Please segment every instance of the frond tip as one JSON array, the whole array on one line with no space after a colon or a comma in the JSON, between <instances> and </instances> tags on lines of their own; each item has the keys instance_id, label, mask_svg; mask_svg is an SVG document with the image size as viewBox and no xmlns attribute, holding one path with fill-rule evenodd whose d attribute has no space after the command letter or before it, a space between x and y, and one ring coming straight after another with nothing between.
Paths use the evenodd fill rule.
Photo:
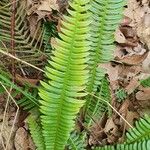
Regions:
<instances>
[{"instance_id":1,"label":"frond tip","mask_svg":"<svg viewBox=\"0 0 150 150\"><path fill-rule=\"evenodd\" d=\"M46 150L63 150L75 123L74 119L76 118L76 115L85 102L83 99L86 94L84 91L87 83L88 77L87 63L88 57L88 52L90 47L88 42L86 40L88 36L89 27L89 15L87 11L89 8L88 4L89 0L76 0L70 3L71 9L67 9L70 16L64 16L65 21L61 21L63 26L59 35L61 39L56 39L57 43L58 44L54 45L55 49L52 53L51 59L49 62L49 66L46 67L46 74L49 80L49 83L41 82L43 87L39 90L39 94L42 100L40 101L41 105L40 109L42 113L41 118L43 129L43 135L45 139Z\"/></svg>"}]
</instances>

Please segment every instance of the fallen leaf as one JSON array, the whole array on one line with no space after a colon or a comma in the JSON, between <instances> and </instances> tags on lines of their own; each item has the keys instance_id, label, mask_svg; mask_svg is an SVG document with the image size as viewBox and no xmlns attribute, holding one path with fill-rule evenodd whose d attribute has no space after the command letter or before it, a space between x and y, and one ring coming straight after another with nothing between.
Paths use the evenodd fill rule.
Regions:
<instances>
[{"instance_id":1,"label":"fallen leaf","mask_svg":"<svg viewBox=\"0 0 150 150\"><path fill-rule=\"evenodd\" d=\"M28 84L34 86L36 86L39 81L39 79L32 79L24 78L17 74L16 74L15 78L18 82L19 80L19 83L23 84L21 85Z\"/></svg>"},{"instance_id":2,"label":"fallen leaf","mask_svg":"<svg viewBox=\"0 0 150 150\"><path fill-rule=\"evenodd\" d=\"M150 88L143 88L138 92L136 94L136 99L139 100L150 100Z\"/></svg>"},{"instance_id":3,"label":"fallen leaf","mask_svg":"<svg viewBox=\"0 0 150 150\"><path fill-rule=\"evenodd\" d=\"M136 32L132 29L134 28L128 27L120 27L120 30L125 37L128 38L132 38L136 36Z\"/></svg>"},{"instance_id":4,"label":"fallen leaf","mask_svg":"<svg viewBox=\"0 0 150 150\"><path fill-rule=\"evenodd\" d=\"M123 44L126 43L126 39L122 32L121 32L118 28L115 33L115 38L116 42L121 43L119 44Z\"/></svg>"},{"instance_id":5,"label":"fallen leaf","mask_svg":"<svg viewBox=\"0 0 150 150\"><path fill-rule=\"evenodd\" d=\"M128 85L127 85L125 89L128 94L134 93L133 92L140 84L137 79L132 79Z\"/></svg>"},{"instance_id":6,"label":"fallen leaf","mask_svg":"<svg viewBox=\"0 0 150 150\"><path fill-rule=\"evenodd\" d=\"M110 135L110 133L115 134L116 129L117 127L114 123L113 119L111 118L109 118L106 123L104 130L105 133L109 133Z\"/></svg>"},{"instance_id":7,"label":"fallen leaf","mask_svg":"<svg viewBox=\"0 0 150 150\"><path fill-rule=\"evenodd\" d=\"M57 3L57 0L42 0L40 6L39 4L38 10L44 11L48 11L57 10L59 11L59 7Z\"/></svg>"},{"instance_id":8,"label":"fallen leaf","mask_svg":"<svg viewBox=\"0 0 150 150\"><path fill-rule=\"evenodd\" d=\"M14 141L15 146L16 150L28 150L29 146L28 147L29 144L27 131L23 128L22 127L20 128L16 131L16 133Z\"/></svg>"},{"instance_id":9,"label":"fallen leaf","mask_svg":"<svg viewBox=\"0 0 150 150\"><path fill-rule=\"evenodd\" d=\"M144 73L150 73L150 52L148 52L148 54L146 58L145 59L142 64L142 68Z\"/></svg>"},{"instance_id":10,"label":"fallen leaf","mask_svg":"<svg viewBox=\"0 0 150 150\"><path fill-rule=\"evenodd\" d=\"M141 41L146 44L149 49L150 49L150 10L149 8L149 13L145 14L144 15L144 16L141 20L141 21L138 26L137 29L137 33Z\"/></svg>"},{"instance_id":11,"label":"fallen leaf","mask_svg":"<svg viewBox=\"0 0 150 150\"><path fill-rule=\"evenodd\" d=\"M126 120L132 127L136 119L137 120L139 118L139 114L137 112L133 111L127 111ZM127 123L126 125L126 129L127 131L130 127L131 128Z\"/></svg>"},{"instance_id":12,"label":"fallen leaf","mask_svg":"<svg viewBox=\"0 0 150 150\"><path fill-rule=\"evenodd\" d=\"M134 55L125 57L119 61L122 61L120 62L130 65L137 65L143 62L147 56L148 54L149 53L145 53L142 55Z\"/></svg>"}]
</instances>

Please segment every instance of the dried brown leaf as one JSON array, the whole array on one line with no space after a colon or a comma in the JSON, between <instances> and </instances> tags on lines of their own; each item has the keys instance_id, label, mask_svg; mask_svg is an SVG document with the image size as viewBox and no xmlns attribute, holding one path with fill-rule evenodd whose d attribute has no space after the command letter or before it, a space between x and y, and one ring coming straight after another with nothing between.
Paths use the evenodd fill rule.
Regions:
<instances>
[{"instance_id":1,"label":"dried brown leaf","mask_svg":"<svg viewBox=\"0 0 150 150\"><path fill-rule=\"evenodd\" d=\"M150 100L150 88L142 88L141 91L137 92L136 95L136 99L139 100Z\"/></svg>"}]
</instances>

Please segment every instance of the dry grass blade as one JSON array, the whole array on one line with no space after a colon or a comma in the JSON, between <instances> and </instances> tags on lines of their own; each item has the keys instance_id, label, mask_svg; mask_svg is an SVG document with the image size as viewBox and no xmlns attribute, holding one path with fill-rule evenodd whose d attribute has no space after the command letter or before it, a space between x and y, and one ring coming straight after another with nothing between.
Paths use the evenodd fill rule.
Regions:
<instances>
[{"instance_id":1,"label":"dry grass blade","mask_svg":"<svg viewBox=\"0 0 150 150\"><path fill-rule=\"evenodd\" d=\"M16 121L17 121L17 119L19 111L19 107L14 99L11 95L12 88L10 88L9 92L6 87L0 82L1 85L5 90L8 95L8 96L5 108L3 117L3 121L1 129L1 139L2 141L1 142L4 149L5 150L9 149L8 148L9 143L14 129ZM9 136L6 142L6 146L4 146L4 142L2 137L4 125L5 123L6 114L7 110L10 100L11 99L12 100L16 107L17 108L16 111L13 123L11 129L10 134L9 132Z\"/></svg>"},{"instance_id":2,"label":"dry grass blade","mask_svg":"<svg viewBox=\"0 0 150 150\"><path fill-rule=\"evenodd\" d=\"M44 70L41 69L29 63L18 58L9 53L5 52L2 50L0 50L0 54L1 53L5 55L18 61L24 64L33 68L37 70L39 70L39 71L44 73Z\"/></svg>"},{"instance_id":3,"label":"dry grass blade","mask_svg":"<svg viewBox=\"0 0 150 150\"><path fill-rule=\"evenodd\" d=\"M121 114L108 102L104 100L99 97L97 97L97 96L86 91L85 90L86 93L104 102L110 107L113 109L111 110L114 110L116 114L120 116L120 117L125 123L129 125L129 127L133 128L133 127Z\"/></svg>"}]
</instances>

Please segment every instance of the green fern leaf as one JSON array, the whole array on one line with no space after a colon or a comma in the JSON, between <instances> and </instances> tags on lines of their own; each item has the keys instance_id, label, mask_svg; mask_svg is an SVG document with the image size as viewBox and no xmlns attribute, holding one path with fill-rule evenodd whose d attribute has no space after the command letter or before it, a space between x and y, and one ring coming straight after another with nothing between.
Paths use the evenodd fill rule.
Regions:
<instances>
[{"instance_id":1,"label":"green fern leaf","mask_svg":"<svg viewBox=\"0 0 150 150\"><path fill-rule=\"evenodd\" d=\"M98 77L99 72L98 67L99 63L106 62L107 62L113 59L113 51L115 50L114 41L114 32L116 29L122 17L123 8L124 4L124 0L99 0L95 0L91 1L91 3L92 6L91 9L92 16L91 14L92 19L91 30L91 37L89 38L92 42L91 43L90 60L90 64L89 64L91 67L90 72L91 70L91 75L89 83L90 83L88 88L89 92L92 92L98 90L95 88L95 86L94 82L99 81L95 78Z\"/></svg>"},{"instance_id":2,"label":"green fern leaf","mask_svg":"<svg viewBox=\"0 0 150 150\"><path fill-rule=\"evenodd\" d=\"M69 144L68 148L69 146L69 150L85 150L86 144L84 142L86 141L84 141L82 136L81 135L83 134L80 134L75 131L73 132L72 132L68 141L68 146Z\"/></svg>"},{"instance_id":3,"label":"green fern leaf","mask_svg":"<svg viewBox=\"0 0 150 150\"><path fill-rule=\"evenodd\" d=\"M149 150L150 148L150 140L143 140L145 141L137 142L136 142L132 144L119 144L116 146L112 146L98 147L93 150Z\"/></svg>"},{"instance_id":4,"label":"green fern leaf","mask_svg":"<svg viewBox=\"0 0 150 150\"><path fill-rule=\"evenodd\" d=\"M99 92L96 92L96 96L99 98L94 98L92 99L90 104L89 107L87 114L86 121L88 127L89 127L93 124L91 123L94 123L94 120L96 120L102 116L104 112L108 112L110 115L110 109L107 104L106 102L110 102L111 98L110 94L111 96L110 90L109 83L106 77L104 77L101 81L101 85L99 89Z\"/></svg>"},{"instance_id":5,"label":"green fern leaf","mask_svg":"<svg viewBox=\"0 0 150 150\"><path fill-rule=\"evenodd\" d=\"M38 92L36 88L32 90L35 92L31 93L30 91L30 87L20 87L16 85L16 84L11 81L9 77L5 77L5 75L1 74L0 75L0 80L2 84L8 88L11 88L12 89L12 93L11 94L14 99L15 99L16 96L22 94L22 98L17 101L17 103L21 106L26 110L30 110L36 107L38 108L39 106L38 102L37 97ZM1 86L0 86L1 88L3 87Z\"/></svg>"},{"instance_id":6,"label":"green fern leaf","mask_svg":"<svg viewBox=\"0 0 150 150\"><path fill-rule=\"evenodd\" d=\"M98 147L97 147L92 150L117 150L114 146L112 146L108 145L110 146ZM124 149L120 149L118 150L123 150Z\"/></svg>"},{"instance_id":7,"label":"green fern leaf","mask_svg":"<svg viewBox=\"0 0 150 150\"><path fill-rule=\"evenodd\" d=\"M150 87L150 77L146 78L148 79L142 80L140 82L143 87Z\"/></svg>"},{"instance_id":8,"label":"green fern leaf","mask_svg":"<svg viewBox=\"0 0 150 150\"><path fill-rule=\"evenodd\" d=\"M114 41L114 32L116 29L122 17L123 8L124 4L124 0L92 0L91 3L92 6L90 12L91 10L91 21L92 19L91 28L91 37L88 39L91 41L90 58L89 62L90 74L90 78L88 83L87 90L90 93L96 92L97 88L100 84L100 76L102 76L101 72L105 73L104 69L100 69L99 64L102 63L107 62L113 59L113 51L115 50ZM92 99L90 95L86 102L85 111L85 115L88 109Z\"/></svg>"},{"instance_id":9,"label":"green fern leaf","mask_svg":"<svg viewBox=\"0 0 150 150\"><path fill-rule=\"evenodd\" d=\"M40 123L40 120L37 118L39 117L36 113L36 115L31 114L27 119L28 125L29 125L29 129L31 134L31 138L32 137L35 144L37 148L37 150L45 150L44 137L43 139L42 131L42 127Z\"/></svg>"},{"instance_id":10,"label":"green fern leaf","mask_svg":"<svg viewBox=\"0 0 150 150\"><path fill-rule=\"evenodd\" d=\"M52 48L50 43L50 39L53 37L57 37L58 36L56 31L56 27L54 23L52 22L45 22L44 25L43 42L44 44L44 51L47 55L48 57L51 52Z\"/></svg>"},{"instance_id":11,"label":"green fern leaf","mask_svg":"<svg viewBox=\"0 0 150 150\"><path fill-rule=\"evenodd\" d=\"M125 90L122 88L121 89L117 89L115 93L116 97L118 102L122 102L126 97L127 99L127 94Z\"/></svg>"},{"instance_id":12,"label":"green fern leaf","mask_svg":"<svg viewBox=\"0 0 150 150\"><path fill-rule=\"evenodd\" d=\"M130 144L131 143L133 143L139 141L145 140L150 138L150 117L147 115L145 115L145 117L140 119L140 120L135 123L135 127L129 130L127 134L126 133L127 139L126 137L126 142Z\"/></svg>"},{"instance_id":13,"label":"green fern leaf","mask_svg":"<svg viewBox=\"0 0 150 150\"><path fill-rule=\"evenodd\" d=\"M143 119L142 117L139 121L136 121L135 126L135 127L131 129L127 132L125 142L122 144L118 144L114 146L110 146L98 147L93 150L110 150L111 148L115 150L149 150L150 146L150 117L147 115L145 115Z\"/></svg>"},{"instance_id":14,"label":"green fern leaf","mask_svg":"<svg viewBox=\"0 0 150 150\"><path fill-rule=\"evenodd\" d=\"M88 77L87 63L89 54L88 52L90 47L88 42L86 40L88 37L89 23L88 19L90 15L88 13L89 5L88 7L89 0L75 0L71 3L69 3L72 9L68 9L69 16L64 16L65 21L61 21L63 26L59 35L61 39L56 39L57 43L55 46L55 51L52 52L53 56L51 56L51 60L49 62L49 67L46 67L46 74L49 80L49 83L41 82L43 88L39 89L39 94L42 99L40 102L41 104L41 120L43 128L43 135L45 139L46 150L63 150L68 139L70 133L75 125L74 120L76 117L76 115L85 102L83 99L86 94L84 91L87 83Z\"/></svg>"}]
</instances>

